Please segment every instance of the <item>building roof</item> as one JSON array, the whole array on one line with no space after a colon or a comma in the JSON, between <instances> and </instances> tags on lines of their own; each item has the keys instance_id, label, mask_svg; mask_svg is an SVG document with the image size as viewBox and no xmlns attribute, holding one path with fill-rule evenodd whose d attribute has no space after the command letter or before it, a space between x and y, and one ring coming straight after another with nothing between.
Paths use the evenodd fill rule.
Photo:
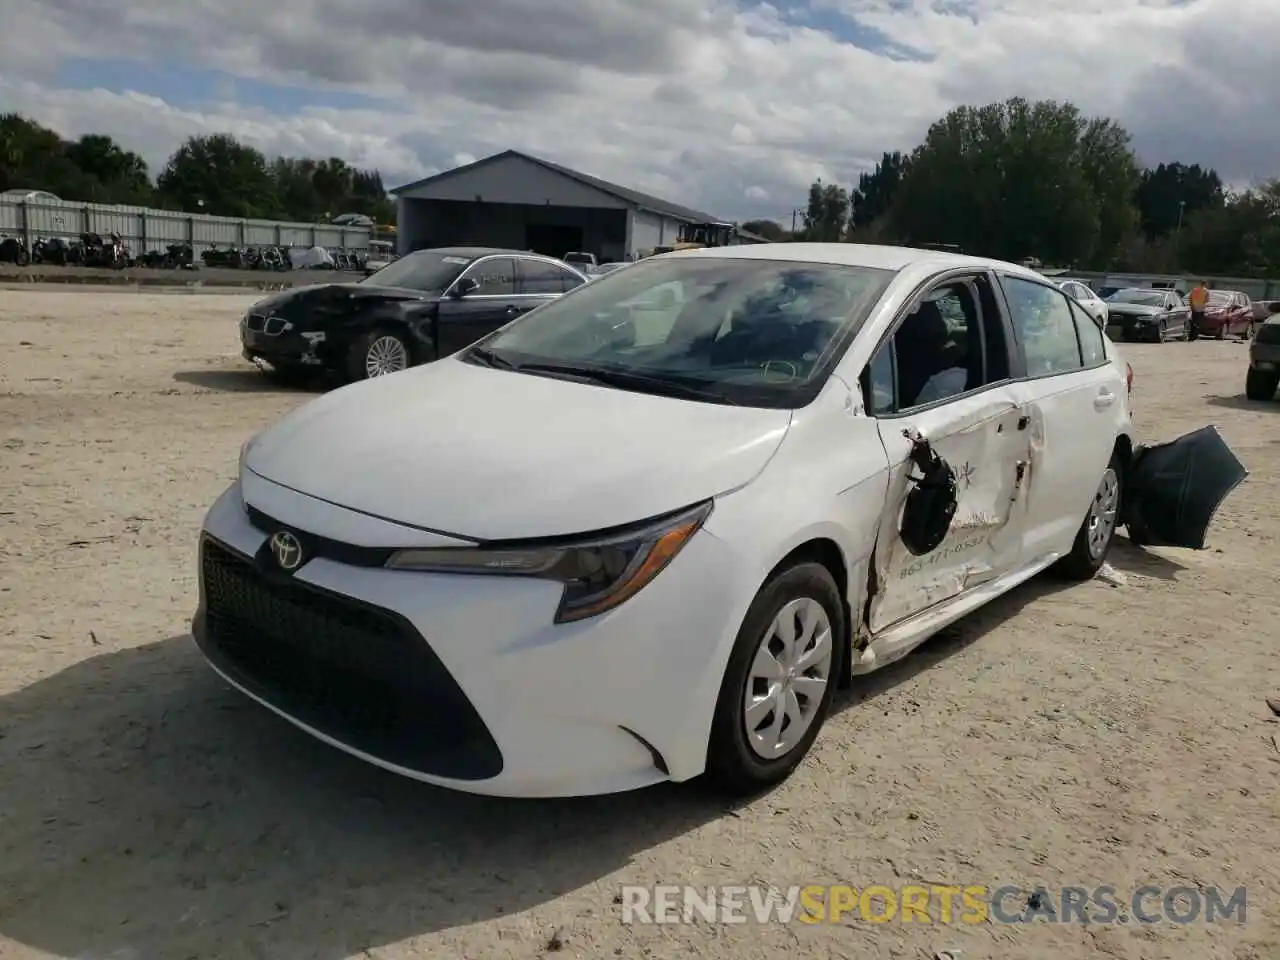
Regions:
<instances>
[{"instance_id":1,"label":"building roof","mask_svg":"<svg viewBox=\"0 0 1280 960\"><path fill-rule=\"evenodd\" d=\"M516 158L539 166L633 205L676 219L697 223L718 222L718 218L710 214L654 197L571 169L520 151L507 150L459 167L392 189L389 193L397 195L491 163L505 158Z\"/></svg>"}]
</instances>

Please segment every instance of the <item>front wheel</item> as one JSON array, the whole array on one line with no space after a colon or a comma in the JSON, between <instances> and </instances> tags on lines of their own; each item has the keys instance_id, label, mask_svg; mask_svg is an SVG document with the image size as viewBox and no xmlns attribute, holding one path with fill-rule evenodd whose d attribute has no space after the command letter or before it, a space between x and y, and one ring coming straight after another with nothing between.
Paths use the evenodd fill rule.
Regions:
<instances>
[{"instance_id":1,"label":"front wheel","mask_svg":"<svg viewBox=\"0 0 1280 960\"><path fill-rule=\"evenodd\" d=\"M1118 455L1113 453L1075 538L1070 552L1054 565L1054 571L1067 579L1084 581L1092 578L1103 565L1117 529L1122 505L1124 468Z\"/></svg>"},{"instance_id":2,"label":"front wheel","mask_svg":"<svg viewBox=\"0 0 1280 960\"><path fill-rule=\"evenodd\" d=\"M412 365L412 355L409 345L402 334L384 328L372 331L357 340L352 346L348 355L347 370L348 378L353 381L382 376L402 371Z\"/></svg>"},{"instance_id":3,"label":"front wheel","mask_svg":"<svg viewBox=\"0 0 1280 960\"><path fill-rule=\"evenodd\" d=\"M1274 397L1278 386L1280 386L1280 373L1250 369L1246 373L1246 399L1257 401L1269 401Z\"/></svg>"},{"instance_id":4,"label":"front wheel","mask_svg":"<svg viewBox=\"0 0 1280 960\"><path fill-rule=\"evenodd\" d=\"M1157 335L1157 343L1165 343L1167 339L1167 321L1161 319L1158 324Z\"/></svg>"},{"instance_id":5,"label":"front wheel","mask_svg":"<svg viewBox=\"0 0 1280 960\"><path fill-rule=\"evenodd\" d=\"M787 778L807 754L828 714L840 671L845 668L842 644L845 636L844 606L832 575L823 565L803 561L779 573L764 585L751 605L739 631L723 679L710 734L706 766L708 779L724 792L737 796L752 795Z\"/></svg>"}]
</instances>

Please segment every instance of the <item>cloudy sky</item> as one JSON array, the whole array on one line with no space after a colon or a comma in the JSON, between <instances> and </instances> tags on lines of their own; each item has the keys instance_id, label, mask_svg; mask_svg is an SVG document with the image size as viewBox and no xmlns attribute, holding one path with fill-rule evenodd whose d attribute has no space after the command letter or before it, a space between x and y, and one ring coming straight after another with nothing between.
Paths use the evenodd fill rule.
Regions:
<instances>
[{"instance_id":1,"label":"cloudy sky","mask_svg":"<svg viewBox=\"0 0 1280 960\"><path fill-rule=\"evenodd\" d=\"M1065 98L1125 123L1144 162L1177 159L1214 165L1229 183L1245 184L1280 174L1280 62L1271 51L1280 34L1280 0L775 0L774 5L731 0L227 0L200 4L126 0L2 0L0 12L0 110L18 110L69 135L108 132L158 166L185 136L226 130L270 153L337 155L356 165L379 168L389 186L511 147L726 217L788 219L815 176L848 184L886 150L911 148L932 121L956 103L980 103L1012 96Z\"/></svg>"}]
</instances>

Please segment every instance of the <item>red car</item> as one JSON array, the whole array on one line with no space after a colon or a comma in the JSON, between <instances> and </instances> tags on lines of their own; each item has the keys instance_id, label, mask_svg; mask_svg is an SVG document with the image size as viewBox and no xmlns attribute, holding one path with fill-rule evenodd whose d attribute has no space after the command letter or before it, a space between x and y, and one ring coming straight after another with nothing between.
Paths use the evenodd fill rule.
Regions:
<instances>
[{"instance_id":1,"label":"red car","mask_svg":"<svg viewBox=\"0 0 1280 960\"><path fill-rule=\"evenodd\" d=\"M1238 334L1247 339L1251 337L1255 323L1252 304L1249 297L1240 291L1216 290L1209 291L1209 299L1197 329L1200 336L1223 339L1230 334Z\"/></svg>"}]
</instances>

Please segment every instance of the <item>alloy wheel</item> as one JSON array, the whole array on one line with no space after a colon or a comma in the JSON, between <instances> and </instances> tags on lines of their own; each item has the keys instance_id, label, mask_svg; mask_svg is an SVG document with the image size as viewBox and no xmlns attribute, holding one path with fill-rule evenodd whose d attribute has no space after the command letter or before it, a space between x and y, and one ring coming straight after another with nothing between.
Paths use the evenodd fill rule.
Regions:
<instances>
[{"instance_id":1,"label":"alloy wheel","mask_svg":"<svg viewBox=\"0 0 1280 960\"><path fill-rule=\"evenodd\" d=\"M795 748L813 724L823 701L834 661L834 646L831 622L824 607L816 599L804 597L790 601L780 609L759 643L748 674L743 705L743 718L748 744L756 755L767 760L779 759Z\"/></svg>"},{"instance_id":2,"label":"alloy wheel","mask_svg":"<svg viewBox=\"0 0 1280 960\"><path fill-rule=\"evenodd\" d=\"M371 343L366 354L365 363L366 376L371 378L405 370L408 366L408 356L406 348L402 341L393 336L380 336Z\"/></svg>"},{"instance_id":3,"label":"alloy wheel","mask_svg":"<svg viewBox=\"0 0 1280 960\"><path fill-rule=\"evenodd\" d=\"M1120 493L1119 478L1114 468L1108 467L1105 472L1088 514L1087 541L1090 555L1095 561L1104 554L1110 543L1116 524Z\"/></svg>"}]
</instances>

